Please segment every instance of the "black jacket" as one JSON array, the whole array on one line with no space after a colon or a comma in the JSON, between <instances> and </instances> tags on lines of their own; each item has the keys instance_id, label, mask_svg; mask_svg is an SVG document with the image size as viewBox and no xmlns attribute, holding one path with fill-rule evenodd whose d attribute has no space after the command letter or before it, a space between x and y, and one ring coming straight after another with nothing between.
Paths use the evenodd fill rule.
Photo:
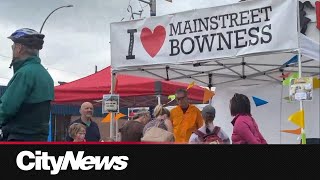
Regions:
<instances>
[{"instance_id":1,"label":"black jacket","mask_svg":"<svg viewBox=\"0 0 320 180\"><path fill-rule=\"evenodd\" d=\"M71 123L70 124L68 128L69 130L70 125L74 123L81 123L86 126L86 134L85 139L87 142L90 141L100 141L101 137L98 125L93 121L92 120L89 126L82 121L80 117L79 119L76 120ZM69 132L68 134L67 132L66 141L73 141L73 139L69 136Z\"/></svg>"}]
</instances>

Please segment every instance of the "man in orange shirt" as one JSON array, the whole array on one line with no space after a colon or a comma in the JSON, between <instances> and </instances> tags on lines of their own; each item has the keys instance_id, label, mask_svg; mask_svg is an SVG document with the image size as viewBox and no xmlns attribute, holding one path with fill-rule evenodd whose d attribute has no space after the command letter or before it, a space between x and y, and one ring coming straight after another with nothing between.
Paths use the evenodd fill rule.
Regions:
<instances>
[{"instance_id":1,"label":"man in orange shirt","mask_svg":"<svg viewBox=\"0 0 320 180\"><path fill-rule=\"evenodd\" d=\"M176 92L176 99L178 103L176 107L171 110L170 115L170 120L172 121L174 132L176 142L185 143L187 143L193 131L197 130L198 128L202 127L203 123L203 118L202 118L200 110L195 106L191 104L189 104L187 95L187 91L184 89L178 89Z\"/></svg>"}]
</instances>

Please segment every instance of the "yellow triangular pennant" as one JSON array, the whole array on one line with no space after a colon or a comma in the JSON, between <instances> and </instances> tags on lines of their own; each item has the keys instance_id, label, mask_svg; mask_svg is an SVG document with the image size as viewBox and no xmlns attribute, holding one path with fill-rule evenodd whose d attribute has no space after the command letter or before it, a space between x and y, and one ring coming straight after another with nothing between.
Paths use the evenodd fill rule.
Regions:
<instances>
[{"instance_id":1,"label":"yellow triangular pennant","mask_svg":"<svg viewBox=\"0 0 320 180\"><path fill-rule=\"evenodd\" d=\"M106 117L102 119L104 120L100 121L104 123L105 122L110 122L111 120L111 113L108 113ZM117 113L115 116L115 120L117 120L121 118L126 116L126 115L121 113Z\"/></svg>"},{"instance_id":2,"label":"yellow triangular pennant","mask_svg":"<svg viewBox=\"0 0 320 180\"><path fill-rule=\"evenodd\" d=\"M300 127L303 128L304 128L305 124L304 123L304 110L300 110L289 116L288 120Z\"/></svg>"},{"instance_id":3,"label":"yellow triangular pennant","mask_svg":"<svg viewBox=\"0 0 320 180\"><path fill-rule=\"evenodd\" d=\"M188 85L187 90L194 86L195 84L194 80L193 82L192 82Z\"/></svg>"},{"instance_id":4,"label":"yellow triangular pennant","mask_svg":"<svg viewBox=\"0 0 320 180\"><path fill-rule=\"evenodd\" d=\"M115 117L115 120L117 120L121 118L126 116L126 115L121 113L117 113Z\"/></svg>"},{"instance_id":5,"label":"yellow triangular pennant","mask_svg":"<svg viewBox=\"0 0 320 180\"><path fill-rule=\"evenodd\" d=\"M215 94L214 92L209 90L206 88L204 88L204 90L203 103L204 103L211 99Z\"/></svg>"},{"instance_id":6,"label":"yellow triangular pennant","mask_svg":"<svg viewBox=\"0 0 320 180\"><path fill-rule=\"evenodd\" d=\"M102 119L101 123L102 121L102 123L109 122L110 122L111 118L111 113L108 113L106 117Z\"/></svg>"}]
</instances>

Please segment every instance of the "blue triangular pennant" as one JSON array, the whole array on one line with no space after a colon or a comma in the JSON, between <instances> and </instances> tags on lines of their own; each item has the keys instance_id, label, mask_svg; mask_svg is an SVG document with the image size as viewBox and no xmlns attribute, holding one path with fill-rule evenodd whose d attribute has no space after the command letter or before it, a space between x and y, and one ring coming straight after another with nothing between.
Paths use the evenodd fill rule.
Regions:
<instances>
[{"instance_id":1,"label":"blue triangular pennant","mask_svg":"<svg viewBox=\"0 0 320 180\"><path fill-rule=\"evenodd\" d=\"M254 101L256 106L260 106L269 103L266 101L261 99L254 96L252 96L252 97Z\"/></svg>"},{"instance_id":2,"label":"blue triangular pennant","mask_svg":"<svg viewBox=\"0 0 320 180\"><path fill-rule=\"evenodd\" d=\"M291 64L299 62L298 61L298 55L293 56L290 60L289 60L282 65L282 67L286 67L284 66Z\"/></svg>"}]
</instances>

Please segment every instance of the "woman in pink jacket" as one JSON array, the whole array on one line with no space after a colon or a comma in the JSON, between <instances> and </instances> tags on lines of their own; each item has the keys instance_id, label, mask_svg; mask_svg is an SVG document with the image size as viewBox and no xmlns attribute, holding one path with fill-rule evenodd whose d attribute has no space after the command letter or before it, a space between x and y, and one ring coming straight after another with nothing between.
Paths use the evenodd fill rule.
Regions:
<instances>
[{"instance_id":1,"label":"woman in pink jacket","mask_svg":"<svg viewBox=\"0 0 320 180\"><path fill-rule=\"evenodd\" d=\"M250 102L247 96L240 94L235 93L231 100L230 101L230 110L231 114L234 118L231 123L233 124L232 142L232 144L267 144L266 140L264 138L260 132L258 128L258 126L255 121L251 115L251 109Z\"/></svg>"}]
</instances>

